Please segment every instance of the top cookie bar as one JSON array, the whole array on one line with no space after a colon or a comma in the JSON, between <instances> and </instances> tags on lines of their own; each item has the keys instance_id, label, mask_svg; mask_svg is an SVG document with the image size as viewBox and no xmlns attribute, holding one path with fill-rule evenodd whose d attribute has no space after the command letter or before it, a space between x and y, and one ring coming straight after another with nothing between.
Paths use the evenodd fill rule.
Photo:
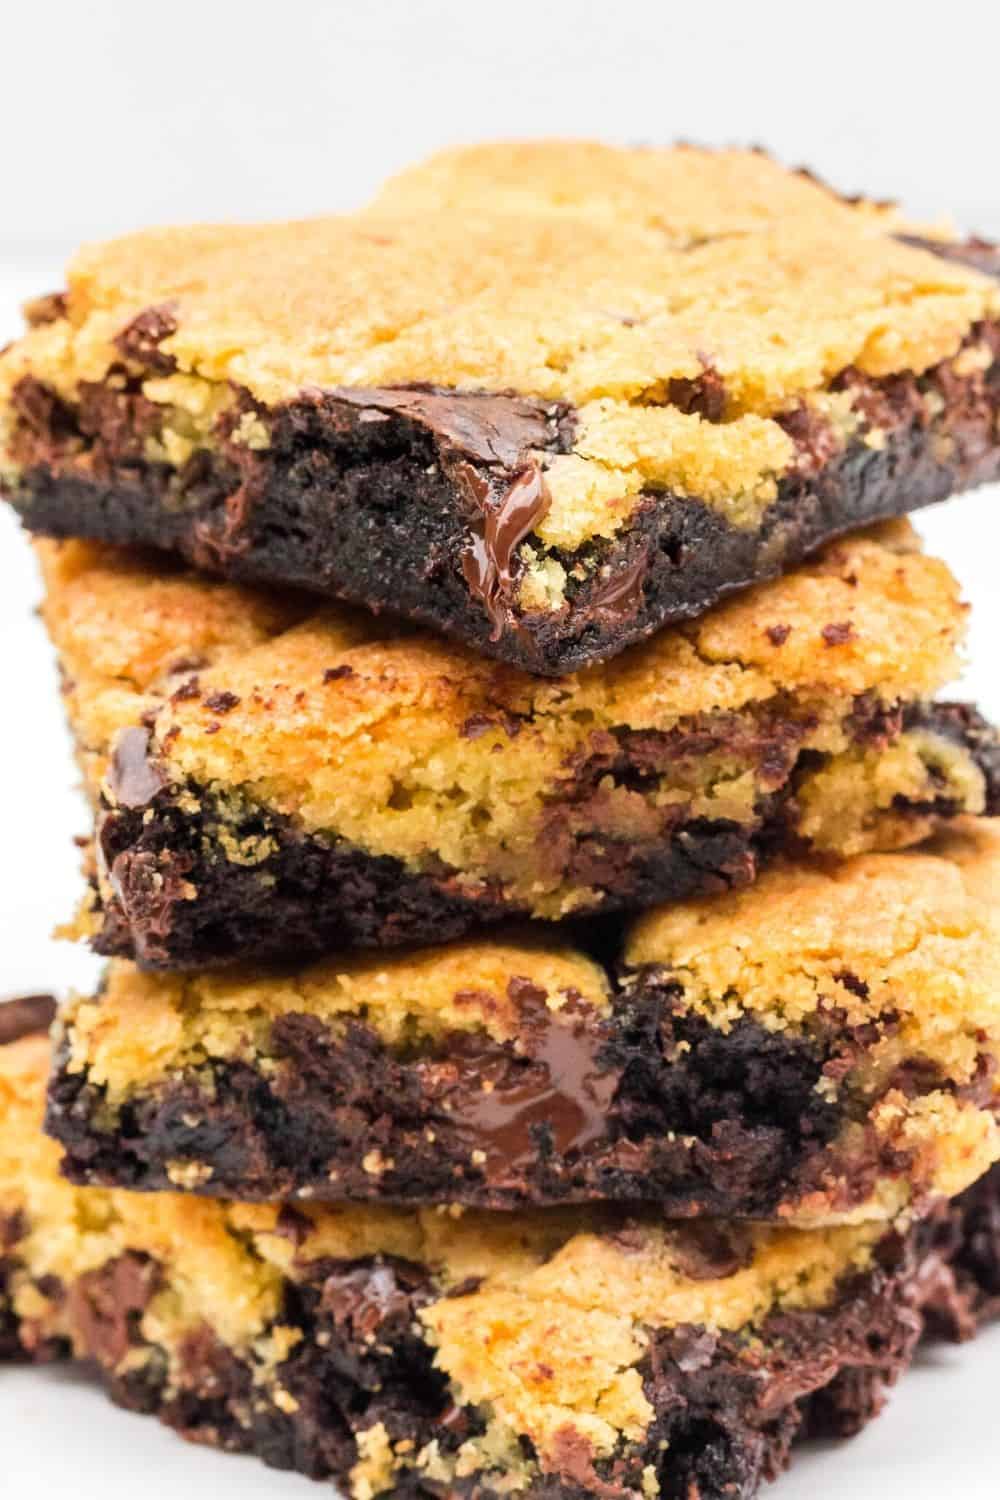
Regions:
<instances>
[{"instance_id":1,"label":"top cookie bar","mask_svg":"<svg viewBox=\"0 0 1000 1500\"><path fill-rule=\"evenodd\" d=\"M782 571L831 535L1000 476L1000 254L989 245L918 231L888 206L841 198L810 177L749 151L625 150L570 143L450 151L390 182L373 205L356 215L297 223L154 230L81 252L69 270L69 291L29 306L30 331L0 357L0 473L6 490L32 530L174 549L198 565L243 580L289 583L411 617L539 674L558 674L607 657L672 620L696 615L728 591Z\"/></svg>"}]
</instances>

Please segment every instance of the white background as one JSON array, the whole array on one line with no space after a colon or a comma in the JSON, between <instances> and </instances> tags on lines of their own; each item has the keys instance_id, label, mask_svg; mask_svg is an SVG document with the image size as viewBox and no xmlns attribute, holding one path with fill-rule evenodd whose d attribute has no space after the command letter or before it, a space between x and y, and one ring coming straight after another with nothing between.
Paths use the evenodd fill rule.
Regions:
<instances>
[{"instance_id":1,"label":"white background","mask_svg":"<svg viewBox=\"0 0 1000 1500\"><path fill-rule=\"evenodd\" d=\"M570 0L417 0L345 5L317 0L174 0L166 6L100 0L28 3L0 6L0 136L4 149L0 244L0 344L18 330L16 307L25 295L57 288L66 256L78 242L158 221L286 216L348 208L369 196L381 176L442 143L480 138L580 133L620 141L762 142L790 163L806 162L841 188L898 197L922 217L949 213L966 228L1000 236L994 145L1000 75L1000 12L986 0L958 0L932 9L891 0L827 4L575 4ZM89 956L49 940L50 928L71 910L78 888L71 834L84 828L50 658L32 611L37 589L28 553L9 514L0 514L0 786L2 793L0 884L0 993L88 984L96 969ZM148 1420L114 1412L83 1382L67 1373L1 1371L0 1444L3 1494L109 1500L307 1495L306 1481L184 1446ZM898 1391L887 1416L853 1444L803 1455L774 1500L996 1500L1000 1487L1000 1424L995 1416L999 1331L970 1349L934 1351ZM962 690L1000 716L996 663L1000 634L998 490L940 508L920 521L930 544L953 564L974 606L970 666Z\"/></svg>"}]
</instances>

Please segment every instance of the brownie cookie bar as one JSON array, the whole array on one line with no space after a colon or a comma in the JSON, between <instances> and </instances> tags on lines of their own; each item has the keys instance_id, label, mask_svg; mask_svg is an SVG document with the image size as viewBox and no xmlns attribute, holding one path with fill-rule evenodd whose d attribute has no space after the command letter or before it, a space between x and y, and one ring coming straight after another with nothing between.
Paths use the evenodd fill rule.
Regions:
<instances>
[{"instance_id":1,"label":"brownie cookie bar","mask_svg":"<svg viewBox=\"0 0 1000 1500\"><path fill-rule=\"evenodd\" d=\"M382 1495L493 1495L747 1500L787 1462L799 1435L847 1436L876 1414L927 1323L956 1337L970 1334L1000 1292L995 1181L907 1233L871 1224L819 1231L667 1224L659 1213L609 1209L500 1216L424 1209L283 1207L73 1188L58 1174L58 1148L39 1131L46 1059L45 1041L26 1039L0 1050L0 1351L12 1358L74 1357L96 1366L117 1402L158 1416L186 1437L342 1484L354 1500Z\"/></svg>"},{"instance_id":2,"label":"brownie cookie bar","mask_svg":"<svg viewBox=\"0 0 1000 1500\"><path fill-rule=\"evenodd\" d=\"M912 843L958 812L994 812L1000 790L1000 757L994 732L968 708L927 701L953 671L966 614L945 566L920 554L907 522L839 541L798 572L760 587L601 666L555 684L483 660L460 648L329 607L317 613L303 595L257 593L156 565L151 558L82 543L38 544L48 582L44 615L61 658L69 712L99 811L93 906L80 925L101 952L171 969L445 940L505 916L551 919L720 891L754 879L759 863L781 850L808 848L840 854Z\"/></svg>"},{"instance_id":3,"label":"brownie cookie bar","mask_svg":"<svg viewBox=\"0 0 1000 1500\"><path fill-rule=\"evenodd\" d=\"M988 244L927 237L887 207L847 200L752 151L618 150L569 143L448 153L388 186L372 208L350 217L293 224L149 231L79 254L66 292L31 305L31 330L0 357L0 471L6 491L30 528L42 534L157 546L236 580L298 585L428 624L486 653L550 676L605 659L670 622L697 615L731 590L782 572L832 536L1000 476L1000 258Z\"/></svg>"},{"instance_id":4,"label":"brownie cookie bar","mask_svg":"<svg viewBox=\"0 0 1000 1500\"><path fill-rule=\"evenodd\" d=\"M902 1206L960 1192L1000 1157L1000 915L1000 833L972 820L936 850L772 868L753 889L649 913L623 935L621 958L600 963L579 949L514 940L458 944L399 957L330 962L294 973L158 976L115 962L98 997L71 1001L64 1011L46 1124L66 1150L65 1170L75 1182L139 1189L182 1188L214 1196L440 1202L499 1208L600 1199L657 1202L670 1216L775 1219L810 1225L893 1216Z\"/></svg>"}]
</instances>

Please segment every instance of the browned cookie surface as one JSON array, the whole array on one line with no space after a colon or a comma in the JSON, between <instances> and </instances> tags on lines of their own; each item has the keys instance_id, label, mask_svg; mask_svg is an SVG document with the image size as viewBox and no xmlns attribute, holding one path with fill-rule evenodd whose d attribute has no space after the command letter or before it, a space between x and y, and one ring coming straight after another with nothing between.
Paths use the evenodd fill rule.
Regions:
<instances>
[{"instance_id":1,"label":"browned cookie surface","mask_svg":"<svg viewBox=\"0 0 1000 1500\"><path fill-rule=\"evenodd\" d=\"M984 242L931 237L888 208L847 200L754 152L620 149L545 143L445 153L389 184L374 205L352 217L299 223L151 231L80 253L70 269L68 293L31 306L33 329L0 357L0 473L28 525L41 533L159 546L236 579L294 584L427 623L481 650L550 676L605 658L672 621L697 615L728 592L788 568L836 533L921 506L1000 475L997 256Z\"/></svg>"}]
</instances>

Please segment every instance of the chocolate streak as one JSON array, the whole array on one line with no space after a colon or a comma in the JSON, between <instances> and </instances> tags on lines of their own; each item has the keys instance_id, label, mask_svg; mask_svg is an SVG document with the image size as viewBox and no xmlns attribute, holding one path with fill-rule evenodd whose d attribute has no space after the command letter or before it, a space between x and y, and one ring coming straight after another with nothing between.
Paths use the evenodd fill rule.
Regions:
<instances>
[{"instance_id":1,"label":"chocolate streak","mask_svg":"<svg viewBox=\"0 0 1000 1500\"><path fill-rule=\"evenodd\" d=\"M133 957L150 968L200 968L246 959L303 959L351 947L380 948L416 943L438 943L511 917L529 915L501 884L470 886L458 871L442 866L415 873L394 857L375 855L335 837L305 833L289 818L249 801L241 813L200 785L170 785L143 728L135 727L119 738L113 758L108 802L99 818L96 843L105 901L94 946L102 955ZM539 876L571 882L585 898L578 912L629 910L751 883L763 863L781 853L800 853L795 797L800 777L809 767L799 747L810 726L779 709L772 720L748 721L739 715L706 716L668 734L625 731L593 735L543 811L536 847ZM889 745L906 729L924 728L961 746L986 780L986 813L1000 812L1000 747L995 732L973 711L959 704L888 709L860 700L850 726L858 743ZM657 807L654 794L676 765L718 752L745 762L763 784L760 804L748 822L693 819L682 803ZM898 804L895 814L947 818L964 811L945 788L920 805ZM256 865L234 863L225 854L232 841L252 840L269 851ZM627 830L618 834L608 786L631 790ZM465 731L475 737L482 725L470 720Z\"/></svg>"},{"instance_id":2,"label":"chocolate streak","mask_svg":"<svg viewBox=\"0 0 1000 1500\"><path fill-rule=\"evenodd\" d=\"M829 427L795 410L780 418L796 445L796 458L757 527L737 528L699 499L649 491L618 536L554 555L567 572L565 604L555 611L522 612L515 603L520 548L548 507L544 470L551 456L571 450L575 415L569 407L524 396L414 388L312 390L282 407L265 409L243 392L221 421L215 448L196 452L179 472L145 458L146 440L162 428L163 410L144 398L135 366L162 358L164 309L150 309L119 335L127 359L109 387L82 386L77 409L28 376L13 393L16 427L11 453L23 472L10 497L31 529L52 536L80 535L177 551L197 565L239 580L295 585L415 619L537 673L556 675L604 659L671 622L699 614L731 591L785 571L836 534L943 499L957 490L1000 478L1000 365L958 377L948 362L920 376L901 375L878 381L845 371L861 413L876 417L883 443L873 448L861 434L844 449ZM681 407L716 421L726 408L718 372L709 369L701 380L674 392ZM245 414L253 414L269 432L269 448L255 451L235 440ZM975 241L966 247L934 246L938 253L988 266L991 254ZM969 337L998 350L1000 325L984 324Z\"/></svg>"},{"instance_id":3,"label":"chocolate streak","mask_svg":"<svg viewBox=\"0 0 1000 1500\"><path fill-rule=\"evenodd\" d=\"M761 1483L785 1468L798 1438L851 1436L882 1409L888 1389L908 1366L922 1331L955 1336L955 1314L969 1332L990 1312L990 1290L967 1265L975 1264L990 1283L1000 1260L1000 1224L981 1230L1000 1197L997 1174L904 1240L888 1233L869 1272L842 1281L827 1307L773 1313L755 1327L753 1338L690 1324L648 1329L648 1351L638 1368L653 1419L641 1439L624 1440L612 1457L597 1458L584 1437L567 1423L544 1469L519 1492L528 1500L622 1500L641 1491L644 1470L651 1466L664 1500L753 1500ZM118 1403L156 1416L186 1437L224 1450L256 1454L269 1466L345 1483L358 1457L358 1436L380 1423L395 1450L417 1454L433 1440L445 1461L484 1430L482 1414L457 1404L420 1329L419 1311L442 1294L431 1269L384 1255L349 1261L296 1259L279 1321L302 1335L274 1376L284 1396L280 1410L245 1354L229 1348L205 1325L191 1327L175 1360L144 1334L138 1315L159 1271L155 1265L129 1252L70 1287L67 1304L80 1358L92 1358ZM475 1472L447 1487L458 1500L499 1493L505 1469ZM12 1319L2 1356L44 1358L61 1351L33 1343L29 1327ZM442 1484L403 1470L393 1478L393 1493L415 1500L441 1500ZM10 1304L4 1289L17 1263L0 1261L0 1318ZM606 1232L625 1240L633 1232L624 1220ZM739 1268L738 1256L714 1270L722 1278ZM677 1248L682 1264L688 1230L680 1228Z\"/></svg>"}]
</instances>

